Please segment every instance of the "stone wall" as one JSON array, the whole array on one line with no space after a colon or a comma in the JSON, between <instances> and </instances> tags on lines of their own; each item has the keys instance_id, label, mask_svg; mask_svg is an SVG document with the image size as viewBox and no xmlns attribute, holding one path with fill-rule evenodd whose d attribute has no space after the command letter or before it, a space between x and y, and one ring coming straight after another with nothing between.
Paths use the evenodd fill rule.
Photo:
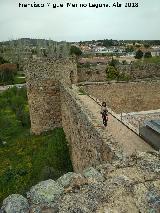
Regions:
<instances>
[{"instance_id":1,"label":"stone wall","mask_svg":"<svg viewBox=\"0 0 160 213\"><path fill-rule=\"evenodd\" d=\"M76 65L73 60L68 59L64 60L42 59L37 60L33 60L26 64L25 69L26 78L27 86L27 91L30 110L31 125L31 129L34 134L39 134L45 131L51 130L57 127L62 127L61 118L61 110L60 91L59 84L61 83L67 86L69 86L77 81L77 74Z\"/></svg>"},{"instance_id":2,"label":"stone wall","mask_svg":"<svg viewBox=\"0 0 160 213\"><path fill-rule=\"evenodd\" d=\"M78 82L82 82L86 81L93 82L99 81L101 82L106 81L106 73L105 68L106 70L106 65L97 65L95 66L90 66L90 68L86 68L84 67L78 68Z\"/></svg>"},{"instance_id":3,"label":"stone wall","mask_svg":"<svg viewBox=\"0 0 160 213\"><path fill-rule=\"evenodd\" d=\"M72 83L76 83L77 79L77 74L76 65L73 60L58 60L58 61L49 59L43 60L39 59L38 61L31 61L25 69L26 70L27 90L29 102L31 122L31 129L34 134L39 134L45 131L51 130L57 127L63 127L69 144L72 163L74 170L80 172L84 169L90 166L94 166L103 162L104 161L111 162L114 158L118 158L124 154L118 144L118 142L109 132L104 130L100 127L98 127L99 123L96 123L96 119L80 100L77 93L72 86Z\"/></svg>"},{"instance_id":4,"label":"stone wall","mask_svg":"<svg viewBox=\"0 0 160 213\"><path fill-rule=\"evenodd\" d=\"M72 83L76 83L77 81L77 66L75 61L74 58L64 59L52 59L48 58L44 59L45 58L41 58L37 59L33 59L28 62L26 62L26 64L24 67L26 77L26 81L29 83L35 80L37 82L39 82L48 79L56 81L59 81L66 85L70 86Z\"/></svg>"},{"instance_id":5,"label":"stone wall","mask_svg":"<svg viewBox=\"0 0 160 213\"><path fill-rule=\"evenodd\" d=\"M83 213L135 213L145 213L149 212L160 213L160 155L156 152L149 153L139 152L141 153L136 153L130 157L115 161L111 164L107 163L100 165L94 168L92 167L85 169L82 174L78 174L70 172L64 175L55 181L50 179L50 180L43 181L34 186L27 192L25 197L18 194L13 194L9 196L4 200L0 212L5 213L41 213Z\"/></svg>"},{"instance_id":6,"label":"stone wall","mask_svg":"<svg viewBox=\"0 0 160 213\"><path fill-rule=\"evenodd\" d=\"M30 111L31 125L31 131L35 134L40 134L46 131L54 129L56 127L63 127L65 132L70 149L70 153L74 171L80 172L89 166L94 166L105 161L111 162L113 158L116 158L121 155L119 154L120 148L110 136L103 133L105 132L100 128L95 127L94 118L92 114L82 105L78 99L78 94L71 87L71 83L75 83L77 80L76 66L72 60L61 61L45 60L31 61L25 69L26 70L27 90Z\"/></svg>"},{"instance_id":7,"label":"stone wall","mask_svg":"<svg viewBox=\"0 0 160 213\"><path fill-rule=\"evenodd\" d=\"M118 65L117 68L120 73L123 73L131 78L132 80L136 79L153 78L157 77L158 79L160 76L160 64L150 64L138 65L134 64L132 65ZM95 65L97 66L92 66L89 68L81 67L83 68L78 68L78 82L86 82L84 81L93 82L102 82L106 81L106 72L105 70L107 65Z\"/></svg>"},{"instance_id":8,"label":"stone wall","mask_svg":"<svg viewBox=\"0 0 160 213\"><path fill-rule=\"evenodd\" d=\"M133 79L138 79L149 78L160 77L160 64L155 64L151 63L153 64L145 64L141 65L139 64L135 65L137 64L129 65L121 65L117 66L117 70L118 69L120 73L125 73L125 74L130 76Z\"/></svg>"},{"instance_id":9,"label":"stone wall","mask_svg":"<svg viewBox=\"0 0 160 213\"><path fill-rule=\"evenodd\" d=\"M110 134L100 127L96 122L94 117L89 110L85 108L78 97L78 94L71 89L61 86L62 121L62 125L67 138L70 148L70 154L74 170L74 171L79 172L90 166L94 166L99 164L104 161L111 162L114 158L118 158L122 153L121 149L118 145L114 140Z\"/></svg>"},{"instance_id":10,"label":"stone wall","mask_svg":"<svg viewBox=\"0 0 160 213\"><path fill-rule=\"evenodd\" d=\"M59 84L56 82L48 79L40 82L37 82L27 83L27 87L28 101L30 110L31 128L32 133L37 134L39 134L45 131L51 130L55 128L56 127L60 127L62 126L61 121L61 110L60 95Z\"/></svg>"}]
</instances>

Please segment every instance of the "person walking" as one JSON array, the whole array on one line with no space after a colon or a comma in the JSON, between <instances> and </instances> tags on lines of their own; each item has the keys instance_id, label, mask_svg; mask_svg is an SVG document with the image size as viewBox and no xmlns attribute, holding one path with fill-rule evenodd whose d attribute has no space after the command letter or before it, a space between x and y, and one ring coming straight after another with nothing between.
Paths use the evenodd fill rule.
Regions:
<instances>
[{"instance_id":1,"label":"person walking","mask_svg":"<svg viewBox=\"0 0 160 213\"><path fill-rule=\"evenodd\" d=\"M104 126L106 127L107 126L108 118L108 111L106 106L106 102L102 102L101 111L100 113L102 114L102 118Z\"/></svg>"}]
</instances>

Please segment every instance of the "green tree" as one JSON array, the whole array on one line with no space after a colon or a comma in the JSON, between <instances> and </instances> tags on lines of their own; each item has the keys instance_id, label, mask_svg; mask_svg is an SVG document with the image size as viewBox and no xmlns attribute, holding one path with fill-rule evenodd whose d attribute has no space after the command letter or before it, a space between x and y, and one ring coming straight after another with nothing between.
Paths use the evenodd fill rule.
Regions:
<instances>
[{"instance_id":1,"label":"green tree","mask_svg":"<svg viewBox=\"0 0 160 213\"><path fill-rule=\"evenodd\" d=\"M4 84L7 83L12 83L14 82L14 78L16 74L17 70L17 66L14 64L1 64L0 67L0 83Z\"/></svg>"},{"instance_id":2,"label":"green tree","mask_svg":"<svg viewBox=\"0 0 160 213\"><path fill-rule=\"evenodd\" d=\"M117 79L119 74L119 73L114 66L108 66L106 69L107 79L112 80Z\"/></svg>"},{"instance_id":3,"label":"green tree","mask_svg":"<svg viewBox=\"0 0 160 213\"><path fill-rule=\"evenodd\" d=\"M70 55L74 55L78 56L82 55L82 51L80 50L81 49L75 46L71 46L70 51Z\"/></svg>"},{"instance_id":4,"label":"green tree","mask_svg":"<svg viewBox=\"0 0 160 213\"><path fill-rule=\"evenodd\" d=\"M109 63L109 66L117 67L115 66L119 64L119 63L120 62L112 57L112 59Z\"/></svg>"},{"instance_id":5,"label":"green tree","mask_svg":"<svg viewBox=\"0 0 160 213\"><path fill-rule=\"evenodd\" d=\"M122 63L123 65L127 65L127 61L125 60L123 60Z\"/></svg>"},{"instance_id":6,"label":"green tree","mask_svg":"<svg viewBox=\"0 0 160 213\"><path fill-rule=\"evenodd\" d=\"M0 64L8 63L8 61L6 61L1 55L0 57Z\"/></svg>"},{"instance_id":7,"label":"green tree","mask_svg":"<svg viewBox=\"0 0 160 213\"><path fill-rule=\"evenodd\" d=\"M135 58L137 59L141 59L143 56L143 52L139 49L136 53Z\"/></svg>"},{"instance_id":8,"label":"green tree","mask_svg":"<svg viewBox=\"0 0 160 213\"><path fill-rule=\"evenodd\" d=\"M134 47L132 46L127 46L125 49L125 50L127 53L132 52L134 51Z\"/></svg>"},{"instance_id":9,"label":"green tree","mask_svg":"<svg viewBox=\"0 0 160 213\"><path fill-rule=\"evenodd\" d=\"M152 56L150 51L149 51L144 54L144 58L151 58Z\"/></svg>"},{"instance_id":10,"label":"green tree","mask_svg":"<svg viewBox=\"0 0 160 213\"><path fill-rule=\"evenodd\" d=\"M145 43L144 46L145 48L149 48L151 46L147 43Z\"/></svg>"}]
</instances>

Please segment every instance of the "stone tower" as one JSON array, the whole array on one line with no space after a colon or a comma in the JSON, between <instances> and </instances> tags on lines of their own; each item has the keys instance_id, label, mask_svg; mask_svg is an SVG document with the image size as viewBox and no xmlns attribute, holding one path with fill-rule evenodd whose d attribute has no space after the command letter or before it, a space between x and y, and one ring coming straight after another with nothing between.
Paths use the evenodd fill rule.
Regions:
<instances>
[{"instance_id":1,"label":"stone tower","mask_svg":"<svg viewBox=\"0 0 160 213\"><path fill-rule=\"evenodd\" d=\"M54 59L39 59L35 60L31 60L25 67L25 71L27 86L27 92L30 111L31 127L32 133L39 135L43 132L54 129L54 128L62 126L61 117L61 105L60 90L61 84L65 85L66 87L70 87L72 83L77 83L77 67L74 59L62 59L58 60Z\"/></svg>"}]
</instances>

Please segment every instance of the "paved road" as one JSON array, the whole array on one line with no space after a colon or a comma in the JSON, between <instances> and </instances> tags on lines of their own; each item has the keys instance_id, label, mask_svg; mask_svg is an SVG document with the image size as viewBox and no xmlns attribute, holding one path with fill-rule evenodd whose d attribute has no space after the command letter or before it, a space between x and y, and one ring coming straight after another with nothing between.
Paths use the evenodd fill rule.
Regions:
<instances>
[{"instance_id":1,"label":"paved road","mask_svg":"<svg viewBox=\"0 0 160 213\"><path fill-rule=\"evenodd\" d=\"M16 84L12 85L0 86L0 92L2 92L6 90L15 86L18 88L23 88L21 87L25 86L25 84Z\"/></svg>"},{"instance_id":2,"label":"paved road","mask_svg":"<svg viewBox=\"0 0 160 213\"><path fill-rule=\"evenodd\" d=\"M115 118L110 114L109 113L109 118L108 125L106 131L110 131L109 132L112 136L119 144L122 148L125 153L130 155L136 151L153 151L153 150L149 144L148 144L141 138ZM100 112L100 106L92 99L86 95L79 95L80 100L81 100L85 107L89 109L94 116L99 120L101 121L102 120ZM73 89L75 90L79 90L74 86ZM102 128L104 128L103 126L102 124Z\"/></svg>"}]
</instances>

